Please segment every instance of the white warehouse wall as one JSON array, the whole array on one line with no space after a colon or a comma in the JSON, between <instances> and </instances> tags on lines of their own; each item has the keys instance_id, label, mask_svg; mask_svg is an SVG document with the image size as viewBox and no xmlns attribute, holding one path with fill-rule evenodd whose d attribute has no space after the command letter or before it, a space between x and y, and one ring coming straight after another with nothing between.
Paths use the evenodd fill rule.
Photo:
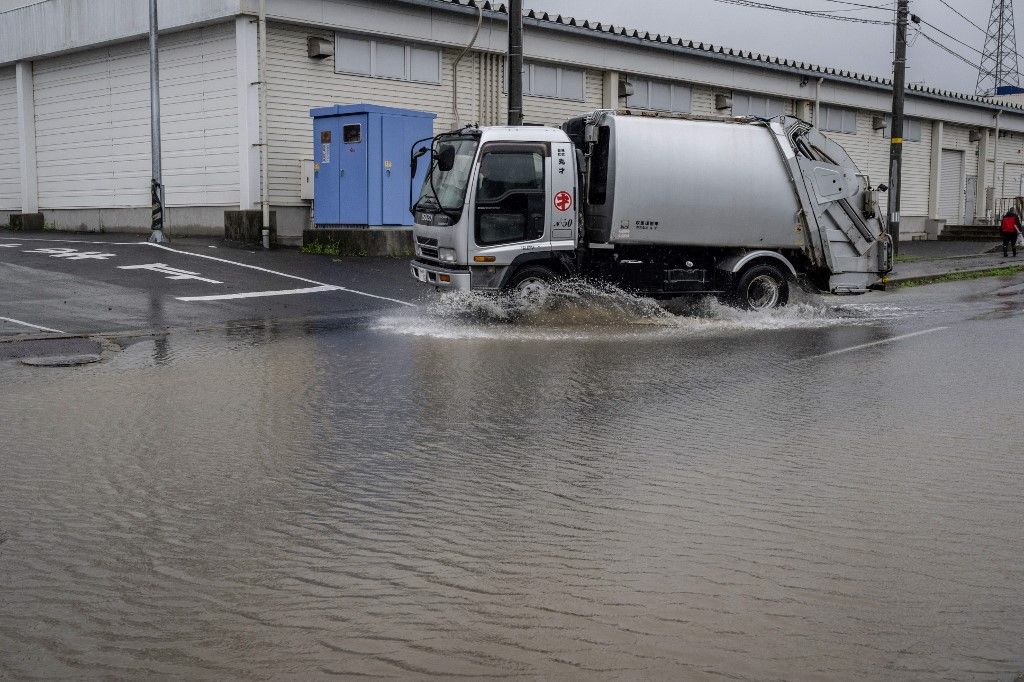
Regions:
<instances>
[{"instance_id":1,"label":"white warehouse wall","mask_svg":"<svg viewBox=\"0 0 1024 682\"><path fill-rule=\"evenodd\" d=\"M528 123L541 123L549 125L559 125L567 120L603 107L603 72L591 70L584 70L584 101L567 100L547 97L524 96L523 101L524 121ZM502 99L502 106L507 109L507 92Z\"/></svg>"},{"instance_id":2,"label":"white warehouse wall","mask_svg":"<svg viewBox=\"0 0 1024 682\"><path fill-rule=\"evenodd\" d=\"M21 209L21 182L15 68L0 68L0 210L15 211Z\"/></svg>"},{"instance_id":3,"label":"white warehouse wall","mask_svg":"<svg viewBox=\"0 0 1024 682\"><path fill-rule=\"evenodd\" d=\"M312 158L312 120L309 114L311 108L341 104L366 103L435 112L438 116L434 126L435 132L450 130L453 124L452 103L452 68L457 51L442 49L441 84L418 83L336 73L334 57L317 60L308 58L306 41L311 35L334 42L334 31L276 23L271 23L268 32L268 78L269 185L271 202L277 206L310 206L300 199L300 162ZM464 122L477 121L480 117L480 59L469 53L459 65L459 113Z\"/></svg>"},{"instance_id":4,"label":"white warehouse wall","mask_svg":"<svg viewBox=\"0 0 1024 682\"><path fill-rule=\"evenodd\" d=\"M150 206L150 125L147 42L138 41L36 62L34 67L37 156L40 210L61 209L143 207ZM161 36L160 61L163 174L167 206L238 206L239 156L237 137L236 71L234 22Z\"/></svg>"}]
</instances>

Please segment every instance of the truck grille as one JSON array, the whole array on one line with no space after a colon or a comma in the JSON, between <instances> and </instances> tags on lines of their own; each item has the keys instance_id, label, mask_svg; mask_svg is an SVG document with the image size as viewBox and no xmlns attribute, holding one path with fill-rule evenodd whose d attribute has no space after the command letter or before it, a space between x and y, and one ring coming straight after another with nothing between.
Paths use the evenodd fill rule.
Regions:
<instances>
[{"instance_id":1,"label":"truck grille","mask_svg":"<svg viewBox=\"0 0 1024 682\"><path fill-rule=\"evenodd\" d=\"M418 236L417 241L421 255L428 258L439 259L438 240L435 238L422 237Z\"/></svg>"}]
</instances>

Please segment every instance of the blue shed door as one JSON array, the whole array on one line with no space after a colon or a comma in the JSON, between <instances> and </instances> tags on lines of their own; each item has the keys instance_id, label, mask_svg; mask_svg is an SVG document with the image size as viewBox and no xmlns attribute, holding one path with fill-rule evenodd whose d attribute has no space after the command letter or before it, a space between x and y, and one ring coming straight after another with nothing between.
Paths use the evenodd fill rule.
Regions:
<instances>
[{"instance_id":1,"label":"blue shed door","mask_svg":"<svg viewBox=\"0 0 1024 682\"><path fill-rule=\"evenodd\" d=\"M340 211L339 160L340 129L338 123L339 119L335 117L323 117L314 119L314 147L313 151L314 167L314 224L333 224L339 222Z\"/></svg>"},{"instance_id":2,"label":"blue shed door","mask_svg":"<svg viewBox=\"0 0 1024 682\"><path fill-rule=\"evenodd\" d=\"M384 116L382 119L381 156L383 164L382 219L384 225L411 225L414 219L409 209L410 203L410 131L411 127L409 118L404 116ZM421 159L420 166L426 166L425 159ZM414 191L418 192L420 188L416 187Z\"/></svg>"},{"instance_id":3,"label":"blue shed door","mask_svg":"<svg viewBox=\"0 0 1024 682\"><path fill-rule=\"evenodd\" d=\"M340 192L340 224L364 225L368 224L368 198L367 155L368 142L367 115L340 117L340 141L338 157Z\"/></svg>"}]
</instances>

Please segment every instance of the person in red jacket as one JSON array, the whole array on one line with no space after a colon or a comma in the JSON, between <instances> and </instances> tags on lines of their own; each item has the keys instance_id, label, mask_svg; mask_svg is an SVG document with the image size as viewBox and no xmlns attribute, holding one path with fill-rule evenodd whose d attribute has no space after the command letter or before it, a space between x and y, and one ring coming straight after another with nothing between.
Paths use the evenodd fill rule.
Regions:
<instances>
[{"instance_id":1,"label":"person in red jacket","mask_svg":"<svg viewBox=\"0 0 1024 682\"><path fill-rule=\"evenodd\" d=\"M1021 233L1021 220L1014 208L1010 208L1002 218L1000 228L1002 239L1002 245L1004 258L1008 256L1008 247L1012 249L1013 256L1017 257L1017 241L1018 237Z\"/></svg>"}]
</instances>

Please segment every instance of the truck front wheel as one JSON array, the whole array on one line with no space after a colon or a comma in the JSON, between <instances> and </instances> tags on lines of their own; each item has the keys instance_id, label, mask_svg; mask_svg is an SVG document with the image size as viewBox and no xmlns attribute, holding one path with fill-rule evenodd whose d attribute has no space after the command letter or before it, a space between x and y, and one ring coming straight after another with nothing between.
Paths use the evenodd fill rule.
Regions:
<instances>
[{"instance_id":1,"label":"truck front wheel","mask_svg":"<svg viewBox=\"0 0 1024 682\"><path fill-rule=\"evenodd\" d=\"M539 265L529 265L521 268L513 274L506 285L507 289L529 297L537 295L551 282L556 278L556 273L549 268Z\"/></svg>"},{"instance_id":2,"label":"truck front wheel","mask_svg":"<svg viewBox=\"0 0 1024 682\"><path fill-rule=\"evenodd\" d=\"M765 310L783 306L787 304L789 296L789 282L784 272L779 268L770 264L760 264L751 266L742 273L737 282L733 294L734 300L740 307L751 310Z\"/></svg>"}]
</instances>

